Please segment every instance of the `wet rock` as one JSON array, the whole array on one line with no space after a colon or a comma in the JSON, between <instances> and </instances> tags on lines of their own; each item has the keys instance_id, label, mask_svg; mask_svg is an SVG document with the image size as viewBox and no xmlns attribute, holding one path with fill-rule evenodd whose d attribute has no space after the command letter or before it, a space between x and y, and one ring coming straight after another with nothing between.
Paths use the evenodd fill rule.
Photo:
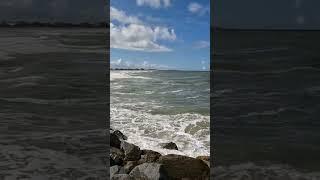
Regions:
<instances>
[{"instance_id":1,"label":"wet rock","mask_svg":"<svg viewBox=\"0 0 320 180\"><path fill-rule=\"evenodd\" d=\"M209 179L209 175L210 171L209 167L201 160L185 156L171 154L169 155L161 156L157 162L163 165L170 179L181 179L185 178L194 179Z\"/></svg>"},{"instance_id":2,"label":"wet rock","mask_svg":"<svg viewBox=\"0 0 320 180\"><path fill-rule=\"evenodd\" d=\"M121 131L117 130L116 130L112 132L114 133L113 134L117 136L120 140L127 140L127 138Z\"/></svg>"},{"instance_id":3,"label":"wet rock","mask_svg":"<svg viewBox=\"0 0 320 180\"><path fill-rule=\"evenodd\" d=\"M125 173L129 174L133 168L137 166L138 165L140 164L136 161L128 161L124 167L124 169Z\"/></svg>"},{"instance_id":4,"label":"wet rock","mask_svg":"<svg viewBox=\"0 0 320 180\"><path fill-rule=\"evenodd\" d=\"M210 169L210 156L199 156L195 158L198 159L199 159L206 163Z\"/></svg>"},{"instance_id":5,"label":"wet rock","mask_svg":"<svg viewBox=\"0 0 320 180\"><path fill-rule=\"evenodd\" d=\"M112 180L133 180L135 179L127 174L118 174L114 175L111 179Z\"/></svg>"},{"instance_id":6,"label":"wet rock","mask_svg":"<svg viewBox=\"0 0 320 180\"><path fill-rule=\"evenodd\" d=\"M141 153L142 151L141 155L141 159L139 160L139 164L148 163L156 162L159 158L161 155L161 154L155 151L149 150L142 150Z\"/></svg>"},{"instance_id":7,"label":"wet rock","mask_svg":"<svg viewBox=\"0 0 320 180\"><path fill-rule=\"evenodd\" d=\"M111 179L115 174L124 174L125 173L123 167L116 165L115 166L111 166L110 169L110 175Z\"/></svg>"},{"instance_id":8,"label":"wet rock","mask_svg":"<svg viewBox=\"0 0 320 180\"><path fill-rule=\"evenodd\" d=\"M110 132L110 145L111 147L120 148L121 142L118 136L113 133Z\"/></svg>"},{"instance_id":9,"label":"wet rock","mask_svg":"<svg viewBox=\"0 0 320 180\"><path fill-rule=\"evenodd\" d=\"M123 160L128 161L136 161L140 159L141 152L139 147L135 145L128 143L124 141L121 141L121 150L123 150L125 155L125 159Z\"/></svg>"},{"instance_id":10,"label":"wet rock","mask_svg":"<svg viewBox=\"0 0 320 180\"><path fill-rule=\"evenodd\" d=\"M110 162L109 160L110 164L110 168L112 166L117 165L113 159L112 159L110 155Z\"/></svg>"},{"instance_id":11,"label":"wet rock","mask_svg":"<svg viewBox=\"0 0 320 180\"><path fill-rule=\"evenodd\" d=\"M160 146L165 149L179 150L178 149L178 148L176 144L172 142L168 142L170 143L161 143Z\"/></svg>"},{"instance_id":12,"label":"wet rock","mask_svg":"<svg viewBox=\"0 0 320 180\"><path fill-rule=\"evenodd\" d=\"M110 149L110 158L112 161L113 165L122 165L123 163L123 161L125 157L124 153L119 149L112 147ZM111 164L111 161L110 162Z\"/></svg>"},{"instance_id":13,"label":"wet rock","mask_svg":"<svg viewBox=\"0 0 320 180\"><path fill-rule=\"evenodd\" d=\"M163 180L169 179L167 173L163 167L163 165L156 163L145 163L135 167L130 173L129 175L134 178L137 179Z\"/></svg>"}]
</instances>

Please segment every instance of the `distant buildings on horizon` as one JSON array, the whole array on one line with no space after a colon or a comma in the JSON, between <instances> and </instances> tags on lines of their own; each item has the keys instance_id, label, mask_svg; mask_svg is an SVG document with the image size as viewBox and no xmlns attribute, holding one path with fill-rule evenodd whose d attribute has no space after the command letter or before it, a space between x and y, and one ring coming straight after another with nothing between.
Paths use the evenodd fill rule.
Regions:
<instances>
[{"instance_id":1,"label":"distant buildings on horizon","mask_svg":"<svg viewBox=\"0 0 320 180\"><path fill-rule=\"evenodd\" d=\"M154 69L150 68L152 69L140 68L110 68L110 70L143 70L141 71L146 70L156 70L158 69Z\"/></svg>"}]
</instances>

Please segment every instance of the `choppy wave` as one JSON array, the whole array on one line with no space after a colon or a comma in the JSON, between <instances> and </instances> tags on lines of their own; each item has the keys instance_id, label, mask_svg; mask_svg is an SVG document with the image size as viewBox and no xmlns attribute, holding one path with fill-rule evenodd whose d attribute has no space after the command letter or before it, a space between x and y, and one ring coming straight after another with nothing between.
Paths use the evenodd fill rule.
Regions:
<instances>
[{"instance_id":1,"label":"choppy wave","mask_svg":"<svg viewBox=\"0 0 320 180\"><path fill-rule=\"evenodd\" d=\"M238 179L247 180L271 180L269 179L276 180L316 180L320 179L320 173L314 172L302 172L285 165L278 165L274 164L268 165L258 165L250 162L236 165L228 166L220 166L212 168L214 179L219 180L234 180Z\"/></svg>"},{"instance_id":2,"label":"choppy wave","mask_svg":"<svg viewBox=\"0 0 320 180\"><path fill-rule=\"evenodd\" d=\"M103 179L106 175L105 167L100 154L96 154L92 157L93 153L89 151L85 152L83 149L102 149L101 144L98 145L94 143L98 140L105 141L103 130L90 130L92 131L67 132L71 134L59 133L33 133L33 136L23 136L15 135L14 139L19 142L25 142L23 143L14 143L17 145L9 145L1 140L0 145L0 179L60 179L63 177L67 176L73 179ZM73 155L69 152L78 150L82 148L82 156ZM57 146L57 144L62 144L65 146ZM89 154L91 157L87 158Z\"/></svg>"},{"instance_id":3,"label":"choppy wave","mask_svg":"<svg viewBox=\"0 0 320 180\"><path fill-rule=\"evenodd\" d=\"M126 79L130 78L143 79L150 79L152 78L141 76L136 75L142 72L152 72L150 71L111 71L110 74L110 80L113 81L117 79Z\"/></svg>"},{"instance_id":4,"label":"choppy wave","mask_svg":"<svg viewBox=\"0 0 320 180\"><path fill-rule=\"evenodd\" d=\"M7 101L7 102L24 103L38 104L42 105L55 104L63 105L80 104L78 103L87 104L95 104L100 103L95 100L97 99L89 98L71 99L50 99L52 100L47 99L43 99L27 98L1 98L0 96L0 100Z\"/></svg>"},{"instance_id":5,"label":"choppy wave","mask_svg":"<svg viewBox=\"0 0 320 180\"><path fill-rule=\"evenodd\" d=\"M229 51L219 52L215 52L215 55L220 56L233 55L233 54L237 55L246 54L244 55L251 54L268 53L272 53L282 51L286 51L290 49L287 47L276 47L274 48L246 48L237 50Z\"/></svg>"},{"instance_id":6,"label":"choppy wave","mask_svg":"<svg viewBox=\"0 0 320 180\"><path fill-rule=\"evenodd\" d=\"M111 127L122 131L129 137L128 141L137 145L144 149L149 149L157 151L163 154L167 154L171 153L185 155L194 157L202 155L210 155L210 134L209 125L210 119L207 111L209 111L209 89L208 77L196 72L189 73L169 71L113 71L111 74L111 97ZM176 143L179 149L178 151L172 150L162 149L159 144L172 141ZM195 83L201 83L195 87Z\"/></svg>"},{"instance_id":7,"label":"choppy wave","mask_svg":"<svg viewBox=\"0 0 320 180\"><path fill-rule=\"evenodd\" d=\"M209 121L210 117L197 114L160 115L156 113L156 115L145 112L137 111L121 108L111 107L111 127L123 131L128 137L128 141L138 145L144 149L149 149L157 151L163 154L167 154L172 153L191 156L194 157L202 155L210 155L210 150L209 146L210 142ZM162 143L172 141L176 143L180 151L162 149L158 143Z\"/></svg>"}]
</instances>

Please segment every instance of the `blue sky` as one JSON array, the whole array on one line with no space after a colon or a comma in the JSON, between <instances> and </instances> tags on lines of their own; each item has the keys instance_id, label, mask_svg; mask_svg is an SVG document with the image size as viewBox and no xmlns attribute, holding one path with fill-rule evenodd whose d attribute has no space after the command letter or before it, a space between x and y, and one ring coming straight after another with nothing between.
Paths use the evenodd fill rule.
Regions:
<instances>
[{"instance_id":1,"label":"blue sky","mask_svg":"<svg viewBox=\"0 0 320 180\"><path fill-rule=\"evenodd\" d=\"M165 69L192 70L208 70L210 62L210 0L111 0L110 15L111 22L110 23L111 67L136 67Z\"/></svg>"}]
</instances>

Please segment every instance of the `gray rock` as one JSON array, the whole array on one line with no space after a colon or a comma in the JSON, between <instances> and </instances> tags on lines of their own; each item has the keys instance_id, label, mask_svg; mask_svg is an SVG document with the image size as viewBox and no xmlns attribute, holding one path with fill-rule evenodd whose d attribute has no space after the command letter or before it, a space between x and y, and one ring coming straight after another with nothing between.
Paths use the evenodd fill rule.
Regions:
<instances>
[{"instance_id":1,"label":"gray rock","mask_svg":"<svg viewBox=\"0 0 320 180\"><path fill-rule=\"evenodd\" d=\"M170 143L160 143L160 146L165 149L179 150L178 149L178 148L176 144L172 142L168 142Z\"/></svg>"},{"instance_id":2,"label":"gray rock","mask_svg":"<svg viewBox=\"0 0 320 180\"><path fill-rule=\"evenodd\" d=\"M110 132L110 145L111 147L120 148L121 142L118 136L113 133Z\"/></svg>"},{"instance_id":3,"label":"gray rock","mask_svg":"<svg viewBox=\"0 0 320 180\"><path fill-rule=\"evenodd\" d=\"M142 150L141 153L142 151L141 155L141 159L139 160L139 164L148 163L156 162L159 158L161 155L161 154L155 151L149 150Z\"/></svg>"},{"instance_id":4,"label":"gray rock","mask_svg":"<svg viewBox=\"0 0 320 180\"><path fill-rule=\"evenodd\" d=\"M209 179L209 175L210 171L209 167L201 160L185 156L171 154L169 155L161 156L157 162L161 164L162 164L170 179L184 179L182 178L189 179Z\"/></svg>"},{"instance_id":5,"label":"gray rock","mask_svg":"<svg viewBox=\"0 0 320 180\"><path fill-rule=\"evenodd\" d=\"M128 161L136 161L140 159L141 152L139 147L135 145L128 143L124 141L121 141L121 150L123 150L125 155L125 159L123 160Z\"/></svg>"},{"instance_id":6,"label":"gray rock","mask_svg":"<svg viewBox=\"0 0 320 180\"><path fill-rule=\"evenodd\" d=\"M116 174L124 174L125 173L123 167L116 165L115 166L111 166L110 169L110 178L111 178Z\"/></svg>"},{"instance_id":7,"label":"gray rock","mask_svg":"<svg viewBox=\"0 0 320 180\"><path fill-rule=\"evenodd\" d=\"M114 160L110 157L110 162L109 160L110 166L110 167L116 165L117 165Z\"/></svg>"},{"instance_id":8,"label":"gray rock","mask_svg":"<svg viewBox=\"0 0 320 180\"><path fill-rule=\"evenodd\" d=\"M111 165L122 165L123 163L123 161L125 157L124 153L119 149L112 147L110 149L110 159L111 159L113 164Z\"/></svg>"},{"instance_id":9,"label":"gray rock","mask_svg":"<svg viewBox=\"0 0 320 180\"><path fill-rule=\"evenodd\" d=\"M163 167L163 165L156 163L145 163L135 167L130 173L129 175L134 178L136 179L140 179L157 180L165 180L169 179L167 175L167 173Z\"/></svg>"},{"instance_id":10,"label":"gray rock","mask_svg":"<svg viewBox=\"0 0 320 180\"><path fill-rule=\"evenodd\" d=\"M125 173L129 174L133 168L137 166L138 165L140 164L136 161L128 161L124 167L124 169Z\"/></svg>"},{"instance_id":11,"label":"gray rock","mask_svg":"<svg viewBox=\"0 0 320 180\"><path fill-rule=\"evenodd\" d=\"M135 179L127 174L118 174L114 175L111 179L112 180L135 180Z\"/></svg>"},{"instance_id":12,"label":"gray rock","mask_svg":"<svg viewBox=\"0 0 320 180\"><path fill-rule=\"evenodd\" d=\"M114 133L113 134L117 136L120 140L127 140L127 138L121 131L117 130L116 130L112 132Z\"/></svg>"},{"instance_id":13,"label":"gray rock","mask_svg":"<svg viewBox=\"0 0 320 180\"><path fill-rule=\"evenodd\" d=\"M200 156L196 157L196 159L200 159L201 160L205 163L206 163L209 168L210 168L210 156Z\"/></svg>"}]
</instances>

